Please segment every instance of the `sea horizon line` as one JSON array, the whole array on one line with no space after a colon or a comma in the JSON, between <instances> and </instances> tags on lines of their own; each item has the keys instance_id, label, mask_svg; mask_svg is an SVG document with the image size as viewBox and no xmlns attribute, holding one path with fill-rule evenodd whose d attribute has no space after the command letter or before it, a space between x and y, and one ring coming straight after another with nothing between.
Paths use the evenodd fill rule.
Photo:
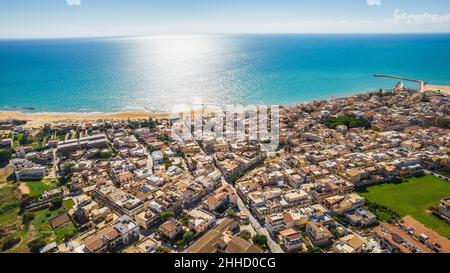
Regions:
<instances>
[{"instance_id":1,"label":"sea horizon line","mask_svg":"<svg viewBox=\"0 0 450 273\"><path fill-rule=\"evenodd\" d=\"M324 32L273 32L261 33L257 32L241 33L237 32L233 33L228 33L159 33L140 35L108 35L64 36L56 37L58 36L26 37L0 37L0 41L23 40L55 40L88 39L110 39L133 38L161 37L168 36L228 36L226 35L235 36L241 35L256 36L261 36L265 35L276 36L287 36L291 35L294 36L298 35L313 36L344 36L348 35L357 36L395 36L393 35L412 36L417 35L421 36L444 35L450 35L450 32L372 32L374 33L366 32L332 32L328 33Z\"/></svg>"}]
</instances>

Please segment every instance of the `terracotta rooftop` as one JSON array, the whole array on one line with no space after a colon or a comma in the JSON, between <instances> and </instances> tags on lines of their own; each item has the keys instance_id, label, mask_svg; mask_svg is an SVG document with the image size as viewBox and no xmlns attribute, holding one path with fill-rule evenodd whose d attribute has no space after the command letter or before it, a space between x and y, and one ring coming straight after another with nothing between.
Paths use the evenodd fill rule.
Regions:
<instances>
[{"instance_id":1,"label":"terracotta rooftop","mask_svg":"<svg viewBox=\"0 0 450 273\"><path fill-rule=\"evenodd\" d=\"M102 248L107 241L111 241L119 237L119 232L113 227L109 227L105 229L100 231L96 234L92 236L87 238L84 243L86 248L87 249L91 252L96 252Z\"/></svg>"}]
</instances>

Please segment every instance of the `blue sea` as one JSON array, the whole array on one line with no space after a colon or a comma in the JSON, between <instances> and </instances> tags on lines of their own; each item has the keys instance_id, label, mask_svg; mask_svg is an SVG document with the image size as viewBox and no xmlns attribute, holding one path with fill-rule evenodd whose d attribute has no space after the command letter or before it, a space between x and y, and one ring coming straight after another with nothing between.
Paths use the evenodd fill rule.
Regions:
<instances>
[{"instance_id":1,"label":"blue sea","mask_svg":"<svg viewBox=\"0 0 450 273\"><path fill-rule=\"evenodd\" d=\"M192 104L193 100L200 100L204 105L246 104L287 104L347 95L385 88L392 88L398 81L372 77L375 73L391 74L420 79L435 84L450 85L450 35L430 35L220 35L160 36L129 38L52 39L36 40L0 40L0 110L19 110L31 112L107 112L136 110L159 111L169 111L179 104Z\"/></svg>"}]
</instances>

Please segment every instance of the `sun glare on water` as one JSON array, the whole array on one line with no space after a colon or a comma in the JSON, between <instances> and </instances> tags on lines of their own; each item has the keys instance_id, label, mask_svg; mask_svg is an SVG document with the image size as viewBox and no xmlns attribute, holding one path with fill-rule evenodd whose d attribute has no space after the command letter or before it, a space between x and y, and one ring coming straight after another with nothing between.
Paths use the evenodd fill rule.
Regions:
<instances>
[{"instance_id":1,"label":"sun glare on water","mask_svg":"<svg viewBox=\"0 0 450 273\"><path fill-rule=\"evenodd\" d=\"M144 87L140 89L139 98L142 102L148 101L150 105L154 101L165 101L172 106L178 104L192 104L193 98L201 98L205 104L218 103L223 102L227 92L227 87L222 81L224 73L230 73L224 69L229 59L225 58L226 54L226 40L215 37L195 35L177 35L175 36L154 36L141 39L136 43L137 49L142 58L138 72L143 81L150 83L148 88Z\"/></svg>"}]
</instances>

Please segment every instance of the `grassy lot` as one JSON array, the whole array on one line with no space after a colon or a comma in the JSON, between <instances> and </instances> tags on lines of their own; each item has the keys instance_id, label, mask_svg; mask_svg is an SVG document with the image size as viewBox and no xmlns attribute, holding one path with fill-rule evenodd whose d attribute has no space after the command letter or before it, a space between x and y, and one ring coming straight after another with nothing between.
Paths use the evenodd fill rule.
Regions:
<instances>
[{"instance_id":1,"label":"grassy lot","mask_svg":"<svg viewBox=\"0 0 450 273\"><path fill-rule=\"evenodd\" d=\"M16 188L8 183L5 183L3 187L0 190L0 227L9 225L19 221L21 220L17 214L19 209L20 203L18 196L18 192Z\"/></svg>"},{"instance_id":2,"label":"grassy lot","mask_svg":"<svg viewBox=\"0 0 450 273\"><path fill-rule=\"evenodd\" d=\"M68 210L73 207L74 203L72 200L64 200L62 207L55 210L52 210L48 208L35 212L35 219L31 222L36 232L38 237L45 239L49 241L56 240L57 244L63 241L65 235L73 234L76 229L73 223L69 223L67 226L61 227L54 229L50 226L49 220L57 215L65 209Z\"/></svg>"},{"instance_id":3,"label":"grassy lot","mask_svg":"<svg viewBox=\"0 0 450 273\"><path fill-rule=\"evenodd\" d=\"M44 180L36 181L26 181L22 182L25 183L28 187L30 191L30 196L36 196L41 194L46 191L54 188L57 187L57 183L52 182L50 179L42 179Z\"/></svg>"},{"instance_id":4,"label":"grassy lot","mask_svg":"<svg viewBox=\"0 0 450 273\"><path fill-rule=\"evenodd\" d=\"M367 122L362 119L357 117L347 116L339 116L341 117L332 118L325 121L324 123L327 127L331 128L335 128L340 125L345 125L350 128L367 127L365 128L369 127L369 126L368 122Z\"/></svg>"},{"instance_id":5,"label":"grassy lot","mask_svg":"<svg viewBox=\"0 0 450 273\"><path fill-rule=\"evenodd\" d=\"M358 189L359 193L370 201L388 208L398 213L402 217L409 214L426 226L445 236L450 236L450 225L438 218L432 215L428 210L430 207L438 205L442 198L450 196L450 183L444 180L438 178L432 175L426 175L421 177L412 177L401 183L388 183L370 186Z\"/></svg>"},{"instance_id":6,"label":"grassy lot","mask_svg":"<svg viewBox=\"0 0 450 273\"><path fill-rule=\"evenodd\" d=\"M5 182L0 189L0 226L9 225L21 220L19 216L18 217L18 212L20 204L19 195L19 191L16 186L8 182ZM53 183L49 180L44 180L42 181L33 181L25 182L30 190L30 196L34 196L39 195L43 192L49 189L56 187L56 183Z\"/></svg>"},{"instance_id":7,"label":"grassy lot","mask_svg":"<svg viewBox=\"0 0 450 273\"><path fill-rule=\"evenodd\" d=\"M3 229L8 230L4 233L0 234L0 244L8 237L16 237L21 238L28 232L22 228L21 222L21 218L18 214L20 204L19 197L20 193L15 186L8 182L5 182L0 189L0 229L3 230ZM20 245L23 240L17 244Z\"/></svg>"},{"instance_id":8,"label":"grassy lot","mask_svg":"<svg viewBox=\"0 0 450 273\"><path fill-rule=\"evenodd\" d=\"M65 236L73 234L77 229L72 222L66 226L53 229L49 223L49 219L55 216L64 210L70 210L74 205L73 200L64 200L60 208L53 210L47 208L42 210L33 212L35 217L30 224L22 225L22 217L18 215L20 204L20 192L15 185L10 182L5 182L0 189L0 228L9 227L7 232L0 237L0 245L6 237L17 237L22 240L15 246L5 252L30 252L26 244L37 237L42 238L49 242L54 240L58 243L62 242ZM30 195L36 195L40 194L46 190L56 187L56 183L52 183L49 179L44 181L32 181L26 182L30 189Z\"/></svg>"},{"instance_id":9,"label":"grassy lot","mask_svg":"<svg viewBox=\"0 0 450 273\"><path fill-rule=\"evenodd\" d=\"M17 134L16 133L13 137L13 148L19 147L20 146L20 142L23 138L24 135L21 133Z\"/></svg>"}]
</instances>

